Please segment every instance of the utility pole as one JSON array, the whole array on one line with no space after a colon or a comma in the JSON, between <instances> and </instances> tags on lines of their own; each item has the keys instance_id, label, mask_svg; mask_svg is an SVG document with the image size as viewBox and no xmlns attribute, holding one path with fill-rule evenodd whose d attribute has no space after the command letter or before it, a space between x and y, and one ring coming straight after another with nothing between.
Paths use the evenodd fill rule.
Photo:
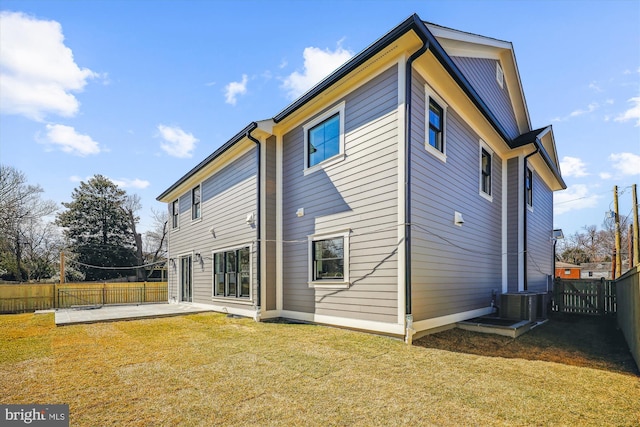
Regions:
<instances>
[{"instance_id":1,"label":"utility pole","mask_svg":"<svg viewBox=\"0 0 640 427\"><path fill-rule=\"evenodd\" d=\"M640 238L640 231L638 213L637 189L637 185L633 184L632 186L633 226L633 265L639 265L640 263L639 242Z\"/></svg>"},{"instance_id":2,"label":"utility pole","mask_svg":"<svg viewBox=\"0 0 640 427\"><path fill-rule=\"evenodd\" d=\"M618 196L618 187L614 185L614 203L615 225L615 252L617 255L615 261L615 268L616 266L614 277L611 278L614 280L621 274L622 267L621 262L622 255L621 250L620 221L619 219Z\"/></svg>"}]
</instances>

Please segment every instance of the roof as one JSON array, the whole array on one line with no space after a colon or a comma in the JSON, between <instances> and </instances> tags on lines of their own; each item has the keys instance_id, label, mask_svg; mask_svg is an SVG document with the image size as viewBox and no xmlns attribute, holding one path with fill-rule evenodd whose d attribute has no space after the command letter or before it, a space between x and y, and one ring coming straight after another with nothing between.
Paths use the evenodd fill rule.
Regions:
<instances>
[{"instance_id":1,"label":"roof","mask_svg":"<svg viewBox=\"0 0 640 427\"><path fill-rule=\"evenodd\" d=\"M533 144L537 146L541 155L562 187L566 188L557 166L536 137L536 131L528 132L512 140L500 122L443 48L427 26L427 22L421 20L417 14L413 14L404 21L355 56L292 103L269 120L273 123L278 123L301 108L331 86L339 81L397 40L406 33L413 31L429 49L440 63L468 97L502 139L512 148L514 143L522 145ZM250 124L215 151L157 197L157 201L163 199L194 175L203 167L210 163L235 144L240 141L259 126L255 121ZM482 36L477 36L470 33L462 33L482 38L493 43L510 43Z\"/></svg>"},{"instance_id":2,"label":"roof","mask_svg":"<svg viewBox=\"0 0 640 427\"><path fill-rule=\"evenodd\" d=\"M578 265L562 262L556 262L556 268L559 269L569 269L569 268L573 269L578 268L576 269L580 269L584 268Z\"/></svg>"}]
</instances>

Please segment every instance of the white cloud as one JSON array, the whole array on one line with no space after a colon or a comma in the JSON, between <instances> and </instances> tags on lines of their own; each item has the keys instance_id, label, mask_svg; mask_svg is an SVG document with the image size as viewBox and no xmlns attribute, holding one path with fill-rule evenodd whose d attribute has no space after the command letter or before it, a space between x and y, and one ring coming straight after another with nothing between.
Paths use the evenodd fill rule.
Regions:
<instances>
[{"instance_id":1,"label":"white cloud","mask_svg":"<svg viewBox=\"0 0 640 427\"><path fill-rule=\"evenodd\" d=\"M90 136L77 133L73 127L59 124L46 124L47 134L44 143L53 145L58 147L64 152L83 157L100 153L103 149Z\"/></svg>"},{"instance_id":2,"label":"white cloud","mask_svg":"<svg viewBox=\"0 0 640 427\"><path fill-rule=\"evenodd\" d=\"M137 178L134 179L122 178L120 179L110 179L113 183L122 188L130 188L143 189L147 188L150 184L150 182L146 180L142 180Z\"/></svg>"},{"instance_id":3,"label":"white cloud","mask_svg":"<svg viewBox=\"0 0 640 427\"><path fill-rule=\"evenodd\" d=\"M246 93L247 90L248 76L243 73L241 82L232 82L225 86L225 102L232 105L236 105L237 97Z\"/></svg>"},{"instance_id":4,"label":"white cloud","mask_svg":"<svg viewBox=\"0 0 640 427\"><path fill-rule=\"evenodd\" d=\"M88 68L81 68L75 63L72 51L65 45L61 25L55 21L40 20L18 12L0 12L0 78L0 108L3 113L22 115L41 122L46 114L55 114L66 117L74 116L79 108L79 102L72 93L81 91L89 79L99 76Z\"/></svg>"},{"instance_id":5,"label":"white cloud","mask_svg":"<svg viewBox=\"0 0 640 427\"><path fill-rule=\"evenodd\" d=\"M328 49L323 50L316 47L308 47L303 50L304 66L304 71L300 73L296 71L285 78L282 87L287 90L289 98L296 98L312 87L352 57L354 53L342 48L339 43L336 50L332 51Z\"/></svg>"},{"instance_id":6,"label":"white cloud","mask_svg":"<svg viewBox=\"0 0 640 427\"><path fill-rule=\"evenodd\" d=\"M161 147L168 155L179 158L190 158L194 149L196 144L199 140L189 133L187 133L178 127L167 126L160 124L157 128L159 129L160 135L165 141L161 143Z\"/></svg>"},{"instance_id":7,"label":"white cloud","mask_svg":"<svg viewBox=\"0 0 640 427\"><path fill-rule=\"evenodd\" d=\"M614 153L609 156L609 160L613 163L612 167L617 170L620 174L625 175L640 175L640 155L635 154L626 152L621 153Z\"/></svg>"},{"instance_id":8,"label":"white cloud","mask_svg":"<svg viewBox=\"0 0 640 427\"><path fill-rule=\"evenodd\" d=\"M583 115L588 114L593 112L599 108L599 104L597 102L593 102L588 105L586 109L578 109L573 111L566 116L562 117L557 117L551 120L557 122L561 122L566 121L572 118L578 117Z\"/></svg>"},{"instance_id":9,"label":"white cloud","mask_svg":"<svg viewBox=\"0 0 640 427\"><path fill-rule=\"evenodd\" d=\"M640 96L638 97L629 98L628 102L632 104L631 108L626 111L614 119L614 120L618 122L635 121L635 125L636 127L640 126Z\"/></svg>"},{"instance_id":10,"label":"white cloud","mask_svg":"<svg viewBox=\"0 0 640 427\"><path fill-rule=\"evenodd\" d=\"M567 188L566 190L554 193L554 212L557 216L568 212L597 206L600 196L596 194L590 194L587 186L582 184L576 184Z\"/></svg>"},{"instance_id":11,"label":"white cloud","mask_svg":"<svg viewBox=\"0 0 640 427\"><path fill-rule=\"evenodd\" d=\"M610 173L606 172L601 172L600 174L599 172L599 177L604 180L607 180L612 178L612 175Z\"/></svg>"},{"instance_id":12,"label":"white cloud","mask_svg":"<svg viewBox=\"0 0 640 427\"><path fill-rule=\"evenodd\" d=\"M583 162L582 159L576 157L564 156L560 163L560 167L563 175L569 177L583 177L589 175L586 171L586 163Z\"/></svg>"},{"instance_id":13,"label":"white cloud","mask_svg":"<svg viewBox=\"0 0 640 427\"><path fill-rule=\"evenodd\" d=\"M594 81L587 86L591 89L592 89L596 92L603 92L603 91L599 85Z\"/></svg>"}]
</instances>

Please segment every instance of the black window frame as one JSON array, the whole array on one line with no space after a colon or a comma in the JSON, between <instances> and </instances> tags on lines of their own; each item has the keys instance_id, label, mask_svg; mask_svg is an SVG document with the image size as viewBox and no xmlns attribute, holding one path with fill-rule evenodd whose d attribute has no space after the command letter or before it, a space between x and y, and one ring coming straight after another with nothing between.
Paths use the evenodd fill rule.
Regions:
<instances>
[{"instance_id":1,"label":"black window frame","mask_svg":"<svg viewBox=\"0 0 640 427\"><path fill-rule=\"evenodd\" d=\"M177 199L172 202L172 229L177 229L179 226L179 199Z\"/></svg>"},{"instance_id":2,"label":"black window frame","mask_svg":"<svg viewBox=\"0 0 640 427\"><path fill-rule=\"evenodd\" d=\"M526 171L525 184L525 195L527 206L532 207L533 207L533 173L531 169L527 167Z\"/></svg>"},{"instance_id":3,"label":"black window frame","mask_svg":"<svg viewBox=\"0 0 640 427\"><path fill-rule=\"evenodd\" d=\"M342 236L336 236L322 239L312 240L312 253L311 257L312 263L312 281L316 282L327 281L345 280L346 273L345 266L345 238ZM324 265L325 261L329 265L334 264L335 260L340 260L339 264L341 264L341 270L340 275L334 275L330 277L328 275L323 277L319 275L318 266L320 261ZM341 256L327 257L324 253L318 258L318 251L319 249L323 251L327 249L320 246L325 242L330 242L333 241L340 241Z\"/></svg>"},{"instance_id":4,"label":"black window frame","mask_svg":"<svg viewBox=\"0 0 640 427\"><path fill-rule=\"evenodd\" d=\"M481 183L480 190L490 197L492 194L492 156L490 152L484 148L481 148L481 176ZM485 157L488 160L485 164Z\"/></svg>"},{"instance_id":5,"label":"black window frame","mask_svg":"<svg viewBox=\"0 0 640 427\"><path fill-rule=\"evenodd\" d=\"M307 154L306 163L307 168L310 168L319 164L340 154L342 149L341 146L341 133L340 131L342 118L340 110L320 122L307 129L306 132ZM314 146L312 139L312 133L319 128L327 126L332 121L337 118L338 123L337 126L338 130L337 135L334 137L337 138L338 148L337 152L326 155L322 158L312 163L312 156L317 152L320 145L324 146L328 140L327 138L323 140L322 144L317 144Z\"/></svg>"},{"instance_id":6,"label":"black window frame","mask_svg":"<svg viewBox=\"0 0 640 427\"><path fill-rule=\"evenodd\" d=\"M239 248L213 252L213 289L212 293L214 298L224 298L247 299L251 298L251 250L250 246L247 246Z\"/></svg>"},{"instance_id":7,"label":"black window frame","mask_svg":"<svg viewBox=\"0 0 640 427\"><path fill-rule=\"evenodd\" d=\"M191 206L192 220L201 219L201 187L202 186L198 185L191 190ZM197 195L197 201L196 198L196 193Z\"/></svg>"},{"instance_id":8,"label":"black window frame","mask_svg":"<svg viewBox=\"0 0 640 427\"><path fill-rule=\"evenodd\" d=\"M428 143L436 150L444 154L444 109L436 100L429 96L428 115L429 126L428 139ZM431 114L432 110L436 114L439 119L437 124L431 121ZM435 141L432 141L432 130L434 133L434 137Z\"/></svg>"}]
</instances>

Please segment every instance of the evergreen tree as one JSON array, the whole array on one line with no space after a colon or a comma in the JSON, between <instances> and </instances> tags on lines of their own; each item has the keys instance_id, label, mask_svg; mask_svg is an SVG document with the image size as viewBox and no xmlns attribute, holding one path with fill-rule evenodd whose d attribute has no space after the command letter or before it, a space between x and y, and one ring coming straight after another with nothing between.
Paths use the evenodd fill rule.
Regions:
<instances>
[{"instance_id":1,"label":"evergreen tree","mask_svg":"<svg viewBox=\"0 0 640 427\"><path fill-rule=\"evenodd\" d=\"M127 200L127 194L107 178L98 174L74 189L72 195L73 202L62 204L67 210L59 214L56 221L59 226L64 227L64 233L70 244L70 248L77 256L78 263L77 268L84 274L87 280L100 280L135 274L135 270L128 270L98 269L90 266L113 267L132 266L136 265L135 244L134 236L131 229L130 218L124 208Z\"/></svg>"}]
</instances>

